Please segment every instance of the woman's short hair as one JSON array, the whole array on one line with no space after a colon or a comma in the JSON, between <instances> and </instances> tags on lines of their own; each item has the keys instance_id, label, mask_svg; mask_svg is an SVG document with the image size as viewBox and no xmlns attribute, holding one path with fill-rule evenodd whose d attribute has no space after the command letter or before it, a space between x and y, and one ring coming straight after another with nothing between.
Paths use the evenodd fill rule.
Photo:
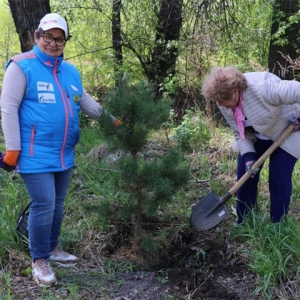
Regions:
<instances>
[{"instance_id":1,"label":"woman's short hair","mask_svg":"<svg viewBox=\"0 0 300 300\"><path fill-rule=\"evenodd\" d=\"M208 75L204 79L201 90L201 94L208 100L217 101L227 100L230 99L235 89L242 91L247 88L247 82L245 76L236 68L231 66L226 68L216 67L212 68Z\"/></svg>"},{"instance_id":2,"label":"woman's short hair","mask_svg":"<svg viewBox=\"0 0 300 300\"><path fill-rule=\"evenodd\" d=\"M42 35L44 32L45 31L41 28L38 28L35 32L37 40L38 39L40 39Z\"/></svg>"}]
</instances>

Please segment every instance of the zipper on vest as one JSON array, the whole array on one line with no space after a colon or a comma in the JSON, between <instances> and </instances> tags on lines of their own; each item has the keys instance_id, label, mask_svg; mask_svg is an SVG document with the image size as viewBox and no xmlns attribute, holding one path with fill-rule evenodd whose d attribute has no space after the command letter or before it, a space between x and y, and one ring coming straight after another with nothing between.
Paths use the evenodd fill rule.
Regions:
<instances>
[{"instance_id":1,"label":"zipper on vest","mask_svg":"<svg viewBox=\"0 0 300 300\"><path fill-rule=\"evenodd\" d=\"M68 132L69 119L67 103L66 98L63 91L58 78L57 79L57 74L56 72L58 64L58 60L56 60L55 65L53 70L53 74L58 87L62 100L64 108L65 116L65 122L64 135L63 142L60 153L60 157L62 166L65 171L66 169L64 162L64 151L66 143Z\"/></svg>"}]
</instances>

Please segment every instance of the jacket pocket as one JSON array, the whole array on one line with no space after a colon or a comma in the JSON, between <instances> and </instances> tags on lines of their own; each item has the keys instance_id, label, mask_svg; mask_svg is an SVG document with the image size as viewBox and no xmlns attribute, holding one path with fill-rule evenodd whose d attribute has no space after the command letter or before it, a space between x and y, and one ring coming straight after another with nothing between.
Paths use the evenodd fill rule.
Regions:
<instances>
[{"instance_id":1,"label":"jacket pocket","mask_svg":"<svg viewBox=\"0 0 300 300\"><path fill-rule=\"evenodd\" d=\"M33 124L31 129L30 144L30 155L33 156L34 154L34 144L36 129L35 131L35 127Z\"/></svg>"}]
</instances>

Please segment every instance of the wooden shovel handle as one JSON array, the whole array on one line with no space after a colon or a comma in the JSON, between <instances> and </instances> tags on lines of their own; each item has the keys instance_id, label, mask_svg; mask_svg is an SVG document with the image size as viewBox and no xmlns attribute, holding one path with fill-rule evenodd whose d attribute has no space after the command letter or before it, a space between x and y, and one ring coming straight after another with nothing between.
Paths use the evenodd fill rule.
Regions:
<instances>
[{"instance_id":1,"label":"wooden shovel handle","mask_svg":"<svg viewBox=\"0 0 300 300\"><path fill-rule=\"evenodd\" d=\"M254 170L260 167L264 162L281 144L293 131L293 124L290 124L278 138L265 152L253 165L251 169ZM232 195L249 179L251 175L247 171L235 184L228 192Z\"/></svg>"},{"instance_id":2,"label":"wooden shovel handle","mask_svg":"<svg viewBox=\"0 0 300 300\"><path fill-rule=\"evenodd\" d=\"M251 169L254 170L260 167L263 163L279 146L293 131L293 126L294 125L290 124L279 137L267 150L253 165ZM224 205L241 186L249 179L251 175L250 176L249 172L245 172L245 173L235 184L220 200L222 200L214 206L205 216L207 217L214 212L219 208Z\"/></svg>"}]
</instances>

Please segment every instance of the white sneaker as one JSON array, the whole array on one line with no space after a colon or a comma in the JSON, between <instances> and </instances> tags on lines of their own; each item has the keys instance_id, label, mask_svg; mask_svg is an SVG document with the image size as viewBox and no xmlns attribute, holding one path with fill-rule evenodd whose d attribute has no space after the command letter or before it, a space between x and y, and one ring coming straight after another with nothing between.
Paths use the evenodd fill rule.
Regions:
<instances>
[{"instance_id":1,"label":"white sneaker","mask_svg":"<svg viewBox=\"0 0 300 300\"><path fill-rule=\"evenodd\" d=\"M50 254L50 260L53 264L64 267L71 267L76 265L79 260L78 257L75 256L68 253L64 251L59 247L56 247Z\"/></svg>"},{"instance_id":2,"label":"white sneaker","mask_svg":"<svg viewBox=\"0 0 300 300\"><path fill-rule=\"evenodd\" d=\"M48 261L44 259L39 259L34 262L32 262L32 272L33 278L37 284L41 287L49 287L53 286L57 284L57 280Z\"/></svg>"}]
</instances>

